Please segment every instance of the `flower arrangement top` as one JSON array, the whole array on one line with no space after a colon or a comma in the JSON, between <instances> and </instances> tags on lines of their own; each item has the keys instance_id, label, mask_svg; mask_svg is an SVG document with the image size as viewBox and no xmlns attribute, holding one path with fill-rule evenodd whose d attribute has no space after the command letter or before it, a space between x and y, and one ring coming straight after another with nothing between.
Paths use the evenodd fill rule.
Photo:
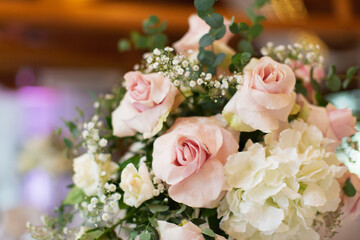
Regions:
<instances>
[{"instance_id":1,"label":"flower arrangement top","mask_svg":"<svg viewBox=\"0 0 360 240\"><path fill-rule=\"evenodd\" d=\"M351 67L343 80L336 73L333 65L326 76L320 47L303 43L275 46L270 42L257 53L251 43L263 30L261 23L265 18L254 11L269 1L257 0L247 12L252 24L227 19L213 10L214 0L194 0L197 14L189 17L190 31L171 46L166 46L167 37L163 34L166 24L153 15L143 23L143 33L133 32L130 39L124 39L119 42L120 51L133 47L148 51L134 70L125 74L122 86L113 88L113 92L94 97L94 115L88 120L80 109L79 116L73 121L65 121L70 133L64 138L69 158L73 158L74 182L68 195L57 210L57 217L42 217L43 226L26 225L35 239L138 239L142 240L237 239L324 239L333 237L346 222L351 222L360 212L358 167L349 163L357 149L343 150L346 144L355 146L356 120L350 109L338 109L323 97L324 85L332 92L348 86L358 68ZM230 39L237 34L241 36L237 51L227 45ZM77 223L72 221L74 217L82 219Z\"/></svg>"}]
</instances>

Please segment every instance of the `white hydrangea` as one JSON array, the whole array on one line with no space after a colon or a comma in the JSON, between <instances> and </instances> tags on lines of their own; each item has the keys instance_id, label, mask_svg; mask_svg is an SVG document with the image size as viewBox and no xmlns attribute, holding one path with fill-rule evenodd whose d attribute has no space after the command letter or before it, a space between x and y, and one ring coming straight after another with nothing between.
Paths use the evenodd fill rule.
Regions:
<instances>
[{"instance_id":1,"label":"white hydrangea","mask_svg":"<svg viewBox=\"0 0 360 240\"><path fill-rule=\"evenodd\" d=\"M221 203L217 213L223 218L220 225L223 230L235 239L274 239L278 240L287 239L320 239L319 235L312 227L317 212L323 213L336 210L340 202L340 188L337 178L341 177L345 171L332 152L327 152L325 146L329 141L323 137L319 129L300 121L293 121L289 128L277 134L268 134L265 138L265 148L262 144L248 142L244 151L231 155L225 167L225 172L228 184L232 187Z\"/></svg>"}]
</instances>

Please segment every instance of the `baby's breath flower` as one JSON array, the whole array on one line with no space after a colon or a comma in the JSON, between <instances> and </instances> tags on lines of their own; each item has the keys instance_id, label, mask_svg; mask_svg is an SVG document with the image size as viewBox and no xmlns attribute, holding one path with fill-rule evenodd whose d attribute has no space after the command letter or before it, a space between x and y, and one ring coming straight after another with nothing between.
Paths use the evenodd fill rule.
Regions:
<instances>
[{"instance_id":1,"label":"baby's breath flower","mask_svg":"<svg viewBox=\"0 0 360 240\"><path fill-rule=\"evenodd\" d=\"M191 80L189 84L191 88L192 87L195 87L196 83L194 80Z\"/></svg>"},{"instance_id":2,"label":"baby's breath flower","mask_svg":"<svg viewBox=\"0 0 360 240\"><path fill-rule=\"evenodd\" d=\"M198 71L199 70L199 66L197 65L195 65L192 67L193 71Z\"/></svg>"}]
</instances>

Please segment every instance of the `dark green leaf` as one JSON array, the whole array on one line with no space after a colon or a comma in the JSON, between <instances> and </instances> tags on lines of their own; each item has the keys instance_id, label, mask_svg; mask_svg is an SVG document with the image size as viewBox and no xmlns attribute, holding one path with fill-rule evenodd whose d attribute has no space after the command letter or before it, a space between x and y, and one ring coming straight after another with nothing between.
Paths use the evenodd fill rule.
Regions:
<instances>
[{"instance_id":1,"label":"dark green leaf","mask_svg":"<svg viewBox=\"0 0 360 240\"><path fill-rule=\"evenodd\" d=\"M242 54L241 52L241 59L242 65L245 65L251 58L251 53L247 52L243 52Z\"/></svg>"},{"instance_id":2,"label":"dark green leaf","mask_svg":"<svg viewBox=\"0 0 360 240\"><path fill-rule=\"evenodd\" d=\"M167 42L167 40L168 40L166 35L162 34L156 34L151 37L152 47L152 49L159 48L161 49L164 48Z\"/></svg>"},{"instance_id":3,"label":"dark green leaf","mask_svg":"<svg viewBox=\"0 0 360 240\"><path fill-rule=\"evenodd\" d=\"M237 71L238 71L238 70L235 64L231 63L229 66L229 71L233 73Z\"/></svg>"},{"instance_id":4,"label":"dark green leaf","mask_svg":"<svg viewBox=\"0 0 360 240\"><path fill-rule=\"evenodd\" d=\"M143 22L143 29L145 30L149 28L154 27L159 21L158 17L153 15L151 16Z\"/></svg>"},{"instance_id":5,"label":"dark green leaf","mask_svg":"<svg viewBox=\"0 0 360 240\"><path fill-rule=\"evenodd\" d=\"M216 216L217 216L217 208L210 209L204 208L205 209L201 209L201 216L205 217Z\"/></svg>"},{"instance_id":6,"label":"dark green leaf","mask_svg":"<svg viewBox=\"0 0 360 240\"><path fill-rule=\"evenodd\" d=\"M145 33L151 35L151 34L155 34L163 32L166 28L167 26L167 22L164 22L159 25L160 26L144 29L144 31Z\"/></svg>"},{"instance_id":7,"label":"dark green leaf","mask_svg":"<svg viewBox=\"0 0 360 240\"><path fill-rule=\"evenodd\" d=\"M209 10L202 11L198 10L197 9L197 13L199 17L203 19L210 14Z\"/></svg>"},{"instance_id":8,"label":"dark green leaf","mask_svg":"<svg viewBox=\"0 0 360 240\"><path fill-rule=\"evenodd\" d=\"M71 121L69 121L63 120L66 125L73 136L74 138L78 138L77 137L79 133L78 129L75 123Z\"/></svg>"},{"instance_id":9,"label":"dark green leaf","mask_svg":"<svg viewBox=\"0 0 360 240\"><path fill-rule=\"evenodd\" d=\"M252 45L249 41L245 40L241 40L240 42L239 40L238 46L238 50L241 52L248 52L253 53L254 51Z\"/></svg>"},{"instance_id":10,"label":"dark green leaf","mask_svg":"<svg viewBox=\"0 0 360 240\"><path fill-rule=\"evenodd\" d=\"M345 81L343 83L343 87L344 89L348 87L355 73L358 71L359 67L358 66L354 66L352 67L347 70L346 77Z\"/></svg>"},{"instance_id":11,"label":"dark green leaf","mask_svg":"<svg viewBox=\"0 0 360 240\"><path fill-rule=\"evenodd\" d=\"M265 16L261 15L257 15L255 19L255 23L260 23L260 22L265 20L267 18Z\"/></svg>"},{"instance_id":12,"label":"dark green leaf","mask_svg":"<svg viewBox=\"0 0 360 240\"><path fill-rule=\"evenodd\" d=\"M310 82L312 89L316 92L321 92L321 88L319 84L313 77L313 68L311 68L310 73Z\"/></svg>"},{"instance_id":13,"label":"dark green leaf","mask_svg":"<svg viewBox=\"0 0 360 240\"><path fill-rule=\"evenodd\" d=\"M141 49L146 49L150 46L149 45L148 37L140 35L139 33L134 31L135 32L131 32L130 36L132 41L135 45L136 48Z\"/></svg>"},{"instance_id":14,"label":"dark green leaf","mask_svg":"<svg viewBox=\"0 0 360 240\"><path fill-rule=\"evenodd\" d=\"M67 138L64 138L64 142L66 147L69 149L73 148L73 144L71 140Z\"/></svg>"},{"instance_id":15,"label":"dark green leaf","mask_svg":"<svg viewBox=\"0 0 360 240\"><path fill-rule=\"evenodd\" d=\"M219 53L216 57L216 58L212 66L214 67L218 66L222 63L225 58L226 55L223 53Z\"/></svg>"},{"instance_id":16,"label":"dark green leaf","mask_svg":"<svg viewBox=\"0 0 360 240\"><path fill-rule=\"evenodd\" d=\"M151 238L151 234L149 233L142 233L140 236L140 240L150 240Z\"/></svg>"},{"instance_id":17,"label":"dark green leaf","mask_svg":"<svg viewBox=\"0 0 360 240\"><path fill-rule=\"evenodd\" d=\"M315 97L317 104L318 105L323 107L327 106L328 102L328 101L325 100L321 92L317 92L315 93Z\"/></svg>"},{"instance_id":18,"label":"dark green leaf","mask_svg":"<svg viewBox=\"0 0 360 240\"><path fill-rule=\"evenodd\" d=\"M113 129L112 124L112 120L111 116L106 116L105 119L109 129L112 130Z\"/></svg>"},{"instance_id":19,"label":"dark green leaf","mask_svg":"<svg viewBox=\"0 0 360 240\"><path fill-rule=\"evenodd\" d=\"M130 239L134 239L138 236L138 232L136 231L132 231L132 233L131 231L129 235Z\"/></svg>"},{"instance_id":20,"label":"dark green leaf","mask_svg":"<svg viewBox=\"0 0 360 240\"><path fill-rule=\"evenodd\" d=\"M63 202L63 204L74 205L78 203L80 203L85 199L85 195L82 189L79 188L75 186L70 191Z\"/></svg>"},{"instance_id":21,"label":"dark green leaf","mask_svg":"<svg viewBox=\"0 0 360 240\"><path fill-rule=\"evenodd\" d=\"M306 97L308 93L308 91L304 85L302 80L297 80L295 86L295 92L301 94Z\"/></svg>"},{"instance_id":22,"label":"dark green leaf","mask_svg":"<svg viewBox=\"0 0 360 240\"><path fill-rule=\"evenodd\" d=\"M255 8L259 8L263 7L266 3L269 3L269 0L255 0L254 5Z\"/></svg>"},{"instance_id":23,"label":"dark green leaf","mask_svg":"<svg viewBox=\"0 0 360 240\"><path fill-rule=\"evenodd\" d=\"M199 226L200 225L206 223L206 220L199 218L194 218L196 219L191 219L191 222L194 223L194 224Z\"/></svg>"},{"instance_id":24,"label":"dark green leaf","mask_svg":"<svg viewBox=\"0 0 360 240\"><path fill-rule=\"evenodd\" d=\"M230 31L234 34L235 34L239 33L240 29L238 24L234 22L232 22L229 27Z\"/></svg>"},{"instance_id":25,"label":"dark green leaf","mask_svg":"<svg viewBox=\"0 0 360 240\"><path fill-rule=\"evenodd\" d=\"M215 40L215 38L208 33L204 35L203 35L200 40L199 43L200 47L205 47L211 45Z\"/></svg>"},{"instance_id":26,"label":"dark green leaf","mask_svg":"<svg viewBox=\"0 0 360 240\"><path fill-rule=\"evenodd\" d=\"M167 205L153 204L149 204L148 206L151 211L155 213L156 212L164 212L168 210L169 208L169 206Z\"/></svg>"},{"instance_id":27,"label":"dark green leaf","mask_svg":"<svg viewBox=\"0 0 360 240\"><path fill-rule=\"evenodd\" d=\"M215 1L216 0L195 0L194 3L195 6L197 10L204 11L209 10L214 5Z\"/></svg>"},{"instance_id":28,"label":"dark green leaf","mask_svg":"<svg viewBox=\"0 0 360 240\"><path fill-rule=\"evenodd\" d=\"M212 28L211 27L210 34L217 40L221 39L225 34L226 33L226 29L225 25L220 26L222 27L216 29Z\"/></svg>"},{"instance_id":29,"label":"dark green leaf","mask_svg":"<svg viewBox=\"0 0 360 240\"><path fill-rule=\"evenodd\" d=\"M239 22L239 27L240 31L245 31L249 30L249 28L248 24L244 23L246 22L241 22L240 24Z\"/></svg>"},{"instance_id":30,"label":"dark green leaf","mask_svg":"<svg viewBox=\"0 0 360 240\"><path fill-rule=\"evenodd\" d=\"M198 55L198 59L200 62L201 63L205 65L206 66L212 66L213 63L215 58L215 54L211 51L205 50L204 48L200 48L199 54Z\"/></svg>"},{"instance_id":31,"label":"dark green leaf","mask_svg":"<svg viewBox=\"0 0 360 240\"><path fill-rule=\"evenodd\" d=\"M132 157L123 162L121 162L120 167L120 171L122 171L128 164L133 163L135 167L139 164L140 158L140 156L138 155L136 155Z\"/></svg>"},{"instance_id":32,"label":"dark green leaf","mask_svg":"<svg viewBox=\"0 0 360 240\"><path fill-rule=\"evenodd\" d=\"M249 28L248 35L249 40L252 40L256 38L262 33L263 29L262 25L258 24L255 24L253 25Z\"/></svg>"},{"instance_id":33,"label":"dark green leaf","mask_svg":"<svg viewBox=\"0 0 360 240\"><path fill-rule=\"evenodd\" d=\"M335 75L336 70L336 66L334 65L332 65L329 67L329 71L327 77L330 78L334 75Z\"/></svg>"},{"instance_id":34,"label":"dark green leaf","mask_svg":"<svg viewBox=\"0 0 360 240\"><path fill-rule=\"evenodd\" d=\"M204 18L205 22L212 28L219 28L223 26L223 20L224 22L223 16L217 13L213 13L213 14L206 15Z\"/></svg>"},{"instance_id":35,"label":"dark green leaf","mask_svg":"<svg viewBox=\"0 0 360 240\"><path fill-rule=\"evenodd\" d=\"M118 43L118 48L120 52L123 52L129 50L131 47L130 41L126 39L121 39Z\"/></svg>"},{"instance_id":36,"label":"dark green leaf","mask_svg":"<svg viewBox=\"0 0 360 240\"><path fill-rule=\"evenodd\" d=\"M350 178L348 178L345 183L345 184L343 188L343 190L345 194L346 195L350 197L351 197L355 196L356 192L356 190L350 180Z\"/></svg>"},{"instance_id":37,"label":"dark green leaf","mask_svg":"<svg viewBox=\"0 0 360 240\"><path fill-rule=\"evenodd\" d=\"M213 232L214 231L208 228L206 230L205 228L202 232L202 234L212 237L216 237L216 234Z\"/></svg>"}]
</instances>

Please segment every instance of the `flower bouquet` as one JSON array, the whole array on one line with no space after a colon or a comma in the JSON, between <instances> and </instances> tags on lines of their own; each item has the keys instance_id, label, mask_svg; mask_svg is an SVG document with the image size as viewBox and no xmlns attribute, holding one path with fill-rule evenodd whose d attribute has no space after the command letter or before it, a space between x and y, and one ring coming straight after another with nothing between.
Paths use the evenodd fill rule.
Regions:
<instances>
[{"instance_id":1,"label":"flower bouquet","mask_svg":"<svg viewBox=\"0 0 360 240\"><path fill-rule=\"evenodd\" d=\"M270 42L260 50L262 55L257 55L251 42L261 34L263 17L254 11L268 2L256 0L252 9L246 9L252 24L227 20L213 10L214 0L194 0L197 13L189 18L190 30L185 36L170 47L165 47L166 37L163 32L167 24L154 16L143 22L144 33L133 33L130 40L121 40L118 45L122 51L132 47L150 50L134 70L125 74L123 86L116 86L110 94L94 96L94 115L87 120L81 110L76 120L65 122L71 133L64 141L68 149L68 157L73 158L73 184L68 195L56 212L56 217L42 217L43 226L27 225L34 239L141 239L181 240L198 239L324 239L333 237L344 222L353 220L359 213L360 186L358 176L346 168L347 151L342 151L339 159L335 152L342 142L352 145L351 136L356 133L356 120L350 109L337 109L323 97L322 90L327 86L332 92L346 88L358 68L350 68L344 80L339 78L332 66L326 77L323 68L323 58L320 48L303 42L286 46L274 46ZM238 53L226 44L235 35L241 36Z\"/></svg>"}]
</instances>

